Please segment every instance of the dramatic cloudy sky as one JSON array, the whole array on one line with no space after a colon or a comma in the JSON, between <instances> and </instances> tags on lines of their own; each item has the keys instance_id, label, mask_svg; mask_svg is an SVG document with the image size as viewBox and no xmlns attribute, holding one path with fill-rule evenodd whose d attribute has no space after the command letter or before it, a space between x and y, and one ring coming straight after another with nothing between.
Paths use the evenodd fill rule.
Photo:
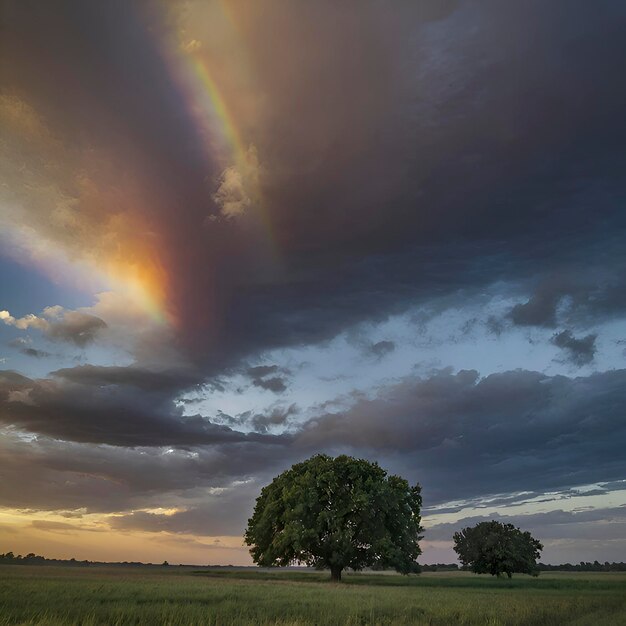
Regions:
<instances>
[{"instance_id":1,"label":"dramatic cloudy sky","mask_svg":"<svg viewBox=\"0 0 626 626\"><path fill-rule=\"evenodd\" d=\"M457 528L482 519L507 519L530 530L545 543L544 562L626 560L626 84L624 77L626 6L623 1L461 0L314 2L294 0L76 1L0 0L0 551L35 552L54 557L206 563L250 563L241 535L260 488L293 463L320 451L365 456L423 486L425 522L424 562L452 561L451 536Z\"/></svg>"}]
</instances>

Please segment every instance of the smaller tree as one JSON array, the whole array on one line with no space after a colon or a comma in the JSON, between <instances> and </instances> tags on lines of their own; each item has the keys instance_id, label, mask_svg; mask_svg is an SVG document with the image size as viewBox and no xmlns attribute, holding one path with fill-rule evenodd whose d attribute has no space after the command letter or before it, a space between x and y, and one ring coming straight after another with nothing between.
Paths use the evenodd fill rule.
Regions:
<instances>
[{"instance_id":1,"label":"smaller tree","mask_svg":"<svg viewBox=\"0 0 626 626\"><path fill-rule=\"evenodd\" d=\"M481 522L473 527L468 527L454 534L454 549L463 565L478 574L489 573L498 577L505 573L510 579L513 573L525 573L535 576L539 576L539 569L536 563L544 546L528 532L523 532L511 524L504 524L497 521Z\"/></svg>"}]
</instances>

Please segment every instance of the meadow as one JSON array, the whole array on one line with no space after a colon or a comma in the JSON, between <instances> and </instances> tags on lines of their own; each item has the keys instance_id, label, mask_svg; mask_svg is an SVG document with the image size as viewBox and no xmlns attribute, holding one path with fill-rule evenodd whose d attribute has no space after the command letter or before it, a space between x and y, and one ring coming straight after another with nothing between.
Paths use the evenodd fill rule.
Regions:
<instances>
[{"instance_id":1,"label":"meadow","mask_svg":"<svg viewBox=\"0 0 626 626\"><path fill-rule=\"evenodd\" d=\"M0 571L0 624L70 625L193 624L222 625L270 624L283 626L337 624L495 625L607 625L626 624L626 573L544 573L538 578L515 576L512 580L473 575L465 572L436 572L407 577L391 574L344 574L344 583L329 583L328 574L295 571L203 570L176 566L153 568L107 567L1 566Z\"/></svg>"}]
</instances>

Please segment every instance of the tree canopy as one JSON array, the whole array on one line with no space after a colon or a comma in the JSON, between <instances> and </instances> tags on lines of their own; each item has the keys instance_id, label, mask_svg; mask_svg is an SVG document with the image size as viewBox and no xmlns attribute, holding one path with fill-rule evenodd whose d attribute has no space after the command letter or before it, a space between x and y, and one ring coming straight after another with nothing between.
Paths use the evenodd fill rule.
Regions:
<instances>
[{"instance_id":1,"label":"tree canopy","mask_svg":"<svg viewBox=\"0 0 626 626\"><path fill-rule=\"evenodd\" d=\"M537 564L543 545L528 532L523 532L511 524L504 524L497 521L480 522L475 527L468 527L454 534L454 549L463 565L470 568L474 573L488 573L498 576L505 573L510 578L513 573L525 573L535 576L539 575L539 568Z\"/></svg>"},{"instance_id":2,"label":"tree canopy","mask_svg":"<svg viewBox=\"0 0 626 626\"><path fill-rule=\"evenodd\" d=\"M320 568L330 568L333 580L340 580L342 570L346 568L357 570L370 566L389 567L406 574L418 568L416 560L421 552L419 545L421 528L420 524L421 490L419 484L412 487L400 476L390 475L377 464L343 455L335 458L325 455L316 455L284 472L262 490L244 536L255 563L264 566L285 566L298 563Z\"/></svg>"}]
</instances>

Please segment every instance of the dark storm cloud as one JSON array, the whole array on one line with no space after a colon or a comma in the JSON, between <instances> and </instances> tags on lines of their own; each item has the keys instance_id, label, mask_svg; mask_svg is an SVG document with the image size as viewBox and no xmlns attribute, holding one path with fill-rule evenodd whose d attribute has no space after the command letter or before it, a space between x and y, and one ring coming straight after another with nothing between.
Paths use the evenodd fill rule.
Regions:
<instances>
[{"instance_id":1,"label":"dark storm cloud","mask_svg":"<svg viewBox=\"0 0 626 626\"><path fill-rule=\"evenodd\" d=\"M594 267L580 266L541 278L538 284L531 286L531 295L529 299L514 306L508 316L514 324L521 326L541 326L554 329L559 322L585 324L621 316L626 312L626 267L623 256L609 244L604 256L613 260L607 266Z\"/></svg>"},{"instance_id":2,"label":"dark storm cloud","mask_svg":"<svg viewBox=\"0 0 626 626\"><path fill-rule=\"evenodd\" d=\"M103 367L99 377L92 375L94 370L79 368L75 376L67 370L62 370L62 377L86 380L88 384L41 379L33 380L11 371L0 371L0 421L29 431L71 441L127 446L191 445L263 439L280 442L282 438L237 432L200 415L184 416L181 408L174 404L175 395L161 389L146 390L145 386L149 379L146 372L134 373L131 367L128 372L130 384L95 386L104 381L121 381L117 367L114 374ZM156 373L156 381L161 380ZM139 387L131 386L139 382Z\"/></svg>"},{"instance_id":3,"label":"dark storm cloud","mask_svg":"<svg viewBox=\"0 0 626 626\"><path fill-rule=\"evenodd\" d=\"M159 392L187 390L199 384L202 380L197 373L182 369L157 371L133 366L103 366L84 365L71 368L66 368L54 371L50 375L78 384L94 386L119 385L135 387L148 392Z\"/></svg>"},{"instance_id":4,"label":"dark storm cloud","mask_svg":"<svg viewBox=\"0 0 626 626\"><path fill-rule=\"evenodd\" d=\"M583 2L444 3L403 3L391 12L384 3L359 3L357 21L352 8L334 3L243 3L239 28L255 70L251 96L264 98L257 119L239 124L245 141L256 145L262 168L260 184L263 207L271 223L271 242L253 213L238 220L205 222L208 215L217 213L207 181L219 177L219 166L206 162L200 137L161 55L162 34L172 28L144 3L68 3L60 9L27 2L7 3L4 16L0 78L6 88L24 95L68 142L91 143L118 160L120 171L143 187L150 225L162 238L163 265L173 277L170 300L180 318L182 343L195 361L210 374L242 358L275 347L321 341L364 319L379 319L429 297L502 280L517 281L553 271L578 271L581 257L590 258L599 271L614 266L624 233L623 188L626 88L622 75L624 7L620 2L606 2L599 8ZM561 297L558 292L533 296L512 313L514 323L554 325L554 310ZM619 307L618 291L605 304ZM269 386L279 392L282 383L275 379Z\"/></svg>"},{"instance_id":5,"label":"dark storm cloud","mask_svg":"<svg viewBox=\"0 0 626 626\"><path fill-rule=\"evenodd\" d=\"M597 334L591 334L577 339L570 330L565 330L552 337L551 342L558 347L564 350L568 354L568 359L577 365L584 365L593 361L596 351L596 343Z\"/></svg>"},{"instance_id":6,"label":"dark storm cloud","mask_svg":"<svg viewBox=\"0 0 626 626\"><path fill-rule=\"evenodd\" d=\"M32 380L12 372L3 372L0 393L3 422L32 432L78 442L106 443L115 446L169 446L183 450L209 444L216 446L215 454L233 480L252 471L283 467L318 450L344 451L380 460L396 471L422 483L430 504L500 493L562 489L571 486L621 479L626 469L622 453L626 440L626 432L619 408L625 401L626 378L625 369L580 378L554 377L520 370L479 378L477 372L465 371L454 375L444 371L426 379L405 379L401 384L381 389L373 399L361 398L347 411L321 415L306 422L294 436L242 433L199 416L183 417L169 395L118 388L73 385L63 386L53 380ZM272 425L284 426L297 410L296 406L238 418L235 429L247 424L264 433ZM59 444L55 452L59 471L81 466L83 454L77 444ZM155 477L154 490L159 479L165 492L180 481L194 478L201 460L186 461L194 468L191 474L182 471L166 480ZM125 458L140 474L144 455L129 450ZM123 463L112 472L135 472ZM67 456L59 453L67 445Z\"/></svg>"},{"instance_id":7,"label":"dark storm cloud","mask_svg":"<svg viewBox=\"0 0 626 626\"><path fill-rule=\"evenodd\" d=\"M287 379L283 376L278 376L274 374L289 374L289 371L274 365L270 366L259 366L248 368L246 373L250 378L253 385L260 388L279 394L287 390Z\"/></svg>"},{"instance_id":8,"label":"dark storm cloud","mask_svg":"<svg viewBox=\"0 0 626 626\"><path fill-rule=\"evenodd\" d=\"M230 488L234 481L257 481L255 485L268 483L272 476L290 464L290 454L276 455L272 444L255 441L221 444L183 449L161 448L130 448L58 441L41 436L27 441L12 432L5 432L0 442L0 501L3 506L24 509L78 511L90 513L120 512L145 508L176 506L192 507L215 501L206 491L212 488ZM235 489L249 490L239 482ZM238 499L233 490L232 503Z\"/></svg>"},{"instance_id":9,"label":"dark storm cloud","mask_svg":"<svg viewBox=\"0 0 626 626\"><path fill-rule=\"evenodd\" d=\"M0 447L0 501L7 506L38 509L86 509L90 512L115 512L169 506L187 509L173 516L126 514L115 523L117 529L218 534L229 528L241 529L259 488L285 468L321 449L330 453L345 452L379 461L385 468L422 484L427 505L463 500L482 506L481 497L493 494L512 494L485 506L505 506L519 503L547 491L558 493L547 498L566 497L570 486L609 481L601 492L623 488L625 430L620 408L625 400L626 373L622 370L582 378L550 377L536 372L514 371L478 379L476 372L439 373L427 379L408 379L398 385L382 389L374 400L361 399L348 411L320 416L304 424L294 441L285 438L202 435L191 433L199 441L210 439L210 445L190 445L185 437L167 432L167 447L127 447L58 441L41 436L27 442L8 430ZM262 427L281 425L298 409L293 407L264 414ZM16 374L3 374L15 390L34 383ZM207 487L233 487L226 497L206 495ZM572 519L572 524L594 522L585 515ZM583 531L583 526L570 526L567 537ZM152 429L162 433L161 418L157 416ZM543 528L560 522L545 518ZM247 417L246 424L261 418L257 415ZM97 428L99 416L96 412L92 429ZM19 396L12 401L21 402L29 396ZM34 408L36 416L44 407Z\"/></svg>"},{"instance_id":10,"label":"dark storm cloud","mask_svg":"<svg viewBox=\"0 0 626 626\"><path fill-rule=\"evenodd\" d=\"M502 279L517 280L564 267L579 271L580 255L594 257L603 269L608 265L592 252L603 247L619 258L625 218L618 206L624 179L612 159L624 159L615 136L624 137L625 127L621 115L626 93L611 77L619 75L617 59L626 51L616 25L624 20L623 11L615 2L598 12L583 5L532 3L507 5L460 3L456 11L436 23L420 24L407 8L399 12L404 24L382 19L377 22L384 35L371 44L367 18L353 36L334 39L318 20L302 20L307 26L294 26L304 40L318 35L328 41L334 59L345 59L342 41L369 48L352 64L335 61L328 75L315 65L325 60L293 58L292 62L321 71L322 85L292 84L299 95L272 101L277 121L289 124L294 101L303 104L298 124L302 131L293 142L275 142L267 159L278 158L286 175L277 186L269 175L265 190L286 251L284 280L258 290L245 288L238 294L232 324L231 346L246 342L257 346L319 341L366 317L374 319L431 296ZM517 322L551 325L562 291L536 298L524 309L516 310ZM253 337L246 332L248 314L260 310ZM262 53L261 61L282 50L280 37ZM331 146L317 140L321 130L340 139ZM373 82L385 101L370 98ZM350 95L338 97L346 83L351 85ZM259 38L264 31L264 19L257 23ZM289 168L304 161L315 167ZM583 184L576 175L581 170L588 176ZM270 64L279 71L286 62ZM391 107L394 117L383 116Z\"/></svg>"},{"instance_id":11,"label":"dark storm cloud","mask_svg":"<svg viewBox=\"0 0 626 626\"><path fill-rule=\"evenodd\" d=\"M626 469L622 451L626 441L626 429L620 408L626 400L626 369L578 378L552 377L536 372L519 370L490 375L480 380L476 371L463 371L455 375L445 371L426 379L407 379L395 386L381 389L374 399L361 398L347 411L317 417L306 423L295 444L307 449L350 450L387 460L401 472L422 483L429 502L433 503L481 495L552 489L622 478Z\"/></svg>"}]
</instances>

